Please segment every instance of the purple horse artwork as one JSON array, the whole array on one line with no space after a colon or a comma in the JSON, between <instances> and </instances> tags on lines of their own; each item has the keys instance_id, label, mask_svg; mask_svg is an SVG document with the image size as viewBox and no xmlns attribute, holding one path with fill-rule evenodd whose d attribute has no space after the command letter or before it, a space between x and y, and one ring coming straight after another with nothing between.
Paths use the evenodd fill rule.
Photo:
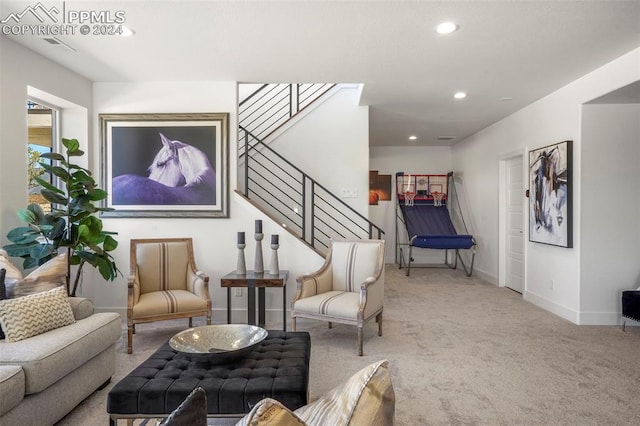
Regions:
<instances>
[{"instance_id":1,"label":"purple horse artwork","mask_svg":"<svg viewBox=\"0 0 640 426\"><path fill-rule=\"evenodd\" d=\"M163 145L148 168L149 177L130 174L119 175L112 180L112 204L117 205L213 205L216 201L216 175L207 156L197 148L177 140L171 140L160 132L160 137Z\"/></svg>"}]
</instances>

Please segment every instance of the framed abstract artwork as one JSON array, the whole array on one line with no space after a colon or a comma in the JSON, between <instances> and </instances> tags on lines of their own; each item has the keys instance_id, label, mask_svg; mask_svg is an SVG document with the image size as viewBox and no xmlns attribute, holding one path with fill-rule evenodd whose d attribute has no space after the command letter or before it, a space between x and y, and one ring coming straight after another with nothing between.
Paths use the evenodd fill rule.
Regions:
<instances>
[{"instance_id":1,"label":"framed abstract artwork","mask_svg":"<svg viewBox=\"0 0 640 426\"><path fill-rule=\"evenodd\" d=\"M569 248L573 247L573 238L572 203L573 199L572 186L572 141L565 141L529 151L529 241Z\"/></svg>"},{"instance_id":2,"label":"framed abstract artwork","mask_svg":"<svg viewBox=\"0 0 640 426\"><path fill-rule=\"evenodd\" d=\"M165 113L161 114L100 114L102 161L102 182L109 196L103 204L113 210L101 214L106 217L210 217L225 218L229 216L228 209L229 188L228 175L228 113L210 113L178 114Z\"/></svg>"}]
</instances>

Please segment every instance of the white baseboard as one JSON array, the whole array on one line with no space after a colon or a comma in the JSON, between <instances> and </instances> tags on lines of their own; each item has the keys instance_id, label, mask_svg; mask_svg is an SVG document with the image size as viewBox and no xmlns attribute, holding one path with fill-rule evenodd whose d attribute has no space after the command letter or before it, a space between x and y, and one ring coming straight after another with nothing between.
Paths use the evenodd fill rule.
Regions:
<instances>
[{"instance_id":1,"label":"white baseboard","mask_svg":"<svg viewBox=\"0 0 640 426\"><path fill-rule=\"evenodd\" d=\"M624 319L619 312L581 312L579 316L579 325L598 325L621 326ZM626 318L626 326L635 326L640 325L640 323Z\"/></svg>"},{"instance_id":2,"label":"white baseboard","mask_svg":"<svg viewBox=\"0 0 640 426\"><path fill-rule=\"evenodd\" d=\"M543 297L525 290L524 299L530 302L575 324L579 324L579 313L574 310L547 299Z\"/></svg>"}]
</instances>

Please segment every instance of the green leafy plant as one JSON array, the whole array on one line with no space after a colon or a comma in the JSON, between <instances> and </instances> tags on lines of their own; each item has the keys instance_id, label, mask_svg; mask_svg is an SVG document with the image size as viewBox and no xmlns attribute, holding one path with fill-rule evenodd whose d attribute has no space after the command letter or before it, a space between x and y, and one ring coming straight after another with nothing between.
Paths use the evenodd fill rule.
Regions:
<instances>
[{"instance_id":1,"label":"green leafy plant","mask_svg":"<svg viewBox=\"0 0 640 426\"><path fill-rule=\"evenodd\" d=\"M70 296L75 296L83 267L87 263L97 269L103 278L112 282L120 271L110 253L117 248L118 242L111 236L116 233L104 231L102 222L95 214L101 211L107 211L113 209L99 207L94 204L107 198L107 193L98 187L90 171L72 162L72 157L81 157L85 153L80 149L78 139L61 139L65 149L65 155L57 153L44 153L40 155L39 165L46 171L58 178L61 189L39 177L32 178L42 187L41 195L52 204L51 213L45 214L39 204L31 204L17 213L20 220L28 225L13 229L6 236L12 243L3 247L10 256L23 258L23 268L28 269L41 265L57 255L62 247L67 249L67 291ZM79 266L71 284L71 265ZM50 165L47 160L52 160Z\"/></svg>"}]
</instances>

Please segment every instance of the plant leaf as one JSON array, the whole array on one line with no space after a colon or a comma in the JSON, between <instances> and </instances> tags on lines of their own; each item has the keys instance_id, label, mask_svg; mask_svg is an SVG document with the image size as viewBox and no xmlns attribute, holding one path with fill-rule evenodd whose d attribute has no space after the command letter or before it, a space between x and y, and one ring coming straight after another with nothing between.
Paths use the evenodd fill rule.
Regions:
<instances>
[{"instance_id":1,"label":"plant leaf","mask_svg":"<svg viewBox=\"0 0 640 426\"><path fill-rule=\"evenodd\" d=\"M65 161L65 157L62 155L58 153L50 152L40 153L40 158L51 159L49 160Z\"/></svg>"},{"instance_id":2,"label":"plant leaf","mask_svg":"<svg viewBox=\"0 0 640 426\"><path fill-rule=\"evenodd\" d=\"M52 203L58 204L67 205L68 201L66 196L62 195L59 193L43 188L41 191L41 195L48 201Z\"/></svg>"},{"instance_id":3,"label":"plant leaf","mask_svg":"<svg viewBox=\"0 0 640 426\"><path fill-rule=\"evenodd\" d=\"M7 234L7 238L12 242L18 244L27 244L33 242L41 235L30 227L19 227L12 230Z\"/></svg>"},{"instance_id":4,"label":"plant leaf","mask_svg":"<svg viewBox=\"0 0 640 426\"><path fill-rule=\"evenodd\" d=\"M38 177L35 178L35 180L42 187L52 191L57 192L64 195L64 191L51 184L51 183L45 180Z\"/></svg>"},{"instance_id":5,"label":"plant leaf","mask_svg":"<svg viewBox=\"0 0 640 426\"><path fill-rule=\"evenodd\" d=\"M67 149L67 154L71 154L77 152L79 149L80 144L79 143L77 139L69 139L63 138L62 141L63 146Z\"/></svg>"},{"instance_id":6,"label":"plant leaf","mask_svg":"<svg viewBox=\"0 0 640 426\"><path fill-rule=\"evenodd\" d=\"M112 251L116 249L118 245L118 243L114 238L109 235L106 235L104 239L103 248L106 252Z\"/></svg>"},{"instance_id":7,"label":"plant leaf","mask_svg":"<svg viewBox=\"0 0 640 426\"><path fill-rule=\"evenodd\" d=\"M19 219L23 222L28 223L38 223L37 221L37 217L31 210L27 209L20 209L22 210L18 210L17 215Z\"/></svg>"}]
</instances>

